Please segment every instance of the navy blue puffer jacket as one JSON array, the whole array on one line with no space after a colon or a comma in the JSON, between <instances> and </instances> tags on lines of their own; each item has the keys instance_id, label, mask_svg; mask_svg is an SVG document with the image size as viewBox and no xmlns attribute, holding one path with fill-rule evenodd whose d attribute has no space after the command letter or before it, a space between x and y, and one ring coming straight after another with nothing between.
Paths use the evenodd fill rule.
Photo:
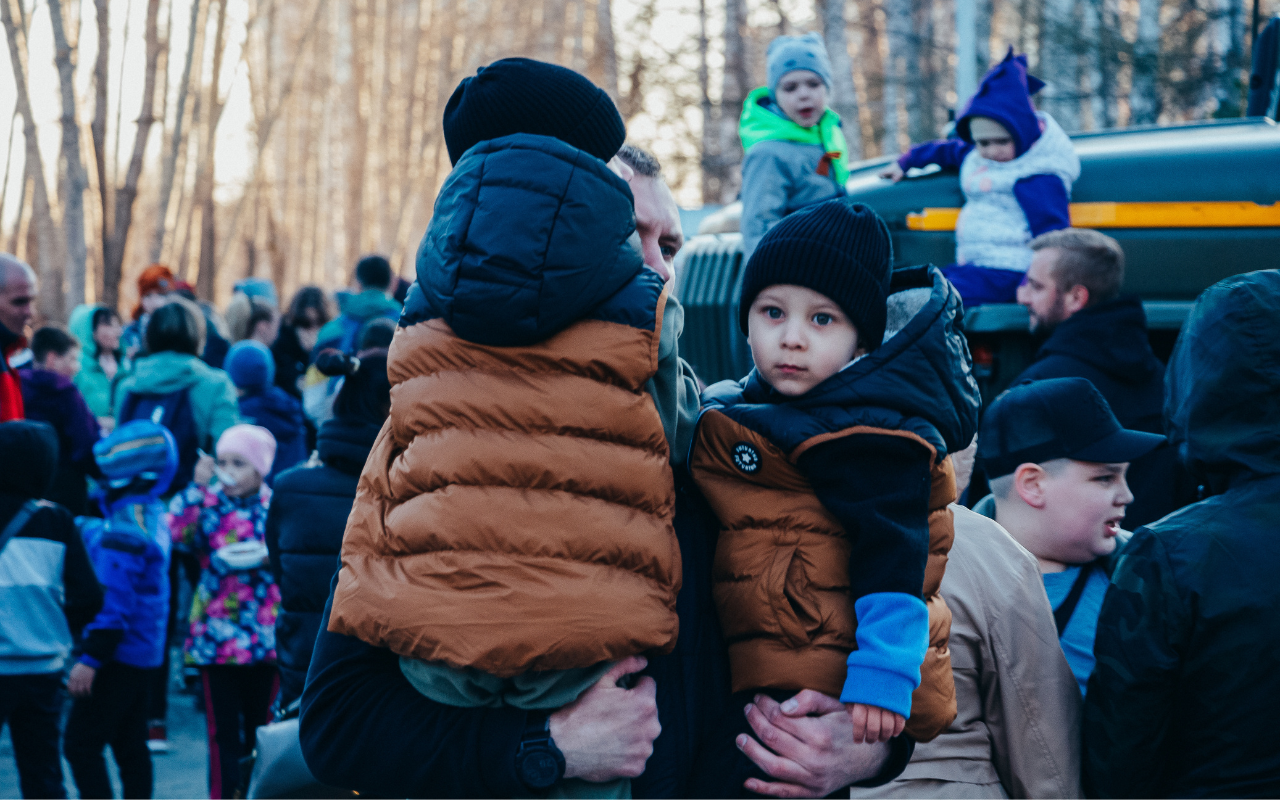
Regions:
<instances>
[{"instance_id":1,"label":"navy blue puffer jacket","mask_svg":"<svg viewBox=\"0 0 1280 800\"><path fill-rule=\"evenodd\" d=\"M337 570L345 525L355 497L358 477L380 428L371 422L339 417L322 425L317 442L320 465L301 465L277 475L266 527L266 538L274 577L281 592L282 608L276 622L277 657L281 676L279 700L283 708L301 694L333 573Z\"/></svg>"}]
</instances>

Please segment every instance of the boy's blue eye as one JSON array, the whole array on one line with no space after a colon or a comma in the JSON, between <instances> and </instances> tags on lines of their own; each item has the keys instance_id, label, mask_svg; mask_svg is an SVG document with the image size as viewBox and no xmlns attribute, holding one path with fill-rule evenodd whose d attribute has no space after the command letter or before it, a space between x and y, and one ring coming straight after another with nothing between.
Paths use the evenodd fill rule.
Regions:
<instances>
[{"instance_id":1,"label":"boy's blue eye","mask_svg":"<svg viewBox=\"0 0 1280 800\"><path fill-rule=\"evenodd\" d=\"M814 315L813 320L817 325L822 326L830 324L833 320L832 315L825 313L819 313Z\"/></svg>"},{"instance_id":2,"label":"boy's blue eye","mask_svg":"<svg viewBox=\"0 0 1280 800\"><path fill-rule=\"evenodd\" d=\"M782 310L776 307L767 307L763 312L771 319L777 320L782 318L783 314Z\"/></svg>"}]
</instances>

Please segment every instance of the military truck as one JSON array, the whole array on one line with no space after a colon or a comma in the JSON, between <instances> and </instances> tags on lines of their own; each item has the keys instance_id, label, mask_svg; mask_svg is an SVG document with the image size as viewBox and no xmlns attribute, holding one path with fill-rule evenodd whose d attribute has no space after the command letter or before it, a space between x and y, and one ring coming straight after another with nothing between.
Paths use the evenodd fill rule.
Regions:
<instances>
[{"instance_id":1,"label":"military truck","mask_svg":"<svg viewBox=\"0 0 1280 800\"><path fill-rule=\"evenodd\" d=\"M1142 297L1156 354L1166 358L1195 298L1207 287L1228 275L1280 266L1280 128L1271 118L1259 117L1162 127L1141 127L1072 136L1083 170L1072 191L1071 217L1074 226L1095 228L1117 239L1126 251L1125 291ZM749 351L737 324L737 296L742 274L741 237L737 232L694 236L680 255L677 290L687 312L681 351L706 382L744 376L752 366ZM892 231L896 266L931 263L941 266L954 262L954 226L963 198L956 171L913 172L896 185L877 176L892 159L885 157L854 164L848 184L849 202L866 203L884 218ZM989 399L1022 371L1035 352L1025 309L1017 305L986 305L967 311L964 323L985 399Z\"/></svg>"}]
</instances>

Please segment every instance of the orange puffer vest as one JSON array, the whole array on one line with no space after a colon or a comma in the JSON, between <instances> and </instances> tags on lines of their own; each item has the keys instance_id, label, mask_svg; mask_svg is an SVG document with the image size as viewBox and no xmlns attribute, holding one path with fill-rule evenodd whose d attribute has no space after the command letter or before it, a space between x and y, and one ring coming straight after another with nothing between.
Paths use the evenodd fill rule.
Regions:
<instances>
[{"instance_id":1,"label":"orange puffer vest","mask_svg":"<svg viewBox=\"0 0 1280 800\"><path fill-rule=\"evenodd\" d=\"M673 528L674 490L667 445L658 411L643 385L655 373L665 289L656 304L657 320L653 331L597 320L579 322L544 343L520 347L491 347L464 342L437 318L398 331L388 355L393 407L361 476L343 544L342 567L328 627L400 654L506 677L530 671L578 668L651 650L670 651L678 631L675 603L681 576L679 551Z\"/></svg>"},{"instance_id":2,"label":"orange puffer vest","mask_svg":"<svg viewBox=\"0 0 1280 800\"><path fill-rule=\"evenodd\" d=\"M392 409L362 472L343 543L342 564L327 627L405 656L505 677L536 671L582 668L648 651L670 651L676 641L681 562L673 525L675 491L662 420L645 384L657 373L662 320L668 290L627 242L634 230L633 200L626 183L597 158L550 137L518 134L477 144L460 159L441 190L417 257L417 276L388 356Z\"/></svg>"}]
</instances>

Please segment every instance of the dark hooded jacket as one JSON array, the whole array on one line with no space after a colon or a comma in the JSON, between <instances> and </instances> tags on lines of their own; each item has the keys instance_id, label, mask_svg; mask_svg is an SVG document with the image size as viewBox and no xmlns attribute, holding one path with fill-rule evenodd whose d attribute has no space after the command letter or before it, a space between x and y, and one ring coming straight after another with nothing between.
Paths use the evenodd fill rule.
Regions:
<instances>
[{"instance_id":1,"label":"dark hooded jacket","mask_svg":"<svg viewBox=\"0 0 1280 800\"><path fill-rule=\"evenodd\" d=\"M0 576L9 576L0 589L0 674L43 674L61 671L72 648L72 635L93 619L102 605L103 594L72 516L64 507L45 501L38 501L28 521L0 552ZM15 421L0 423L0 529L4 529L26 503L48 495L58 460L58 437L52 427L45 422Z\"/></svg>"},{"instance_id":2,"label":"dark hooded jacket","mask_svg":"<svg viewBox=\"0 0 1280 800\"><path fill-rule=\"evenodd\" d=\"M965 448L975 433L979 397L968 351L958 328L962 311L958 293L935 267L915 267L895 272L890 290L888 327L884 344L800 397L781 396L754 371L741 382L723 382L708 389L690 463L695 478L722 523L713 582L729 649L735 691L769 688L790 691L811 689L910 715L907 732L929 740L955 718L955 698L946 646L950 614L938 592L952 535L950 504L956 495L949 454ZM922 612L928 608L928 650L915 635L924 633Z\"/></svg>"},{"instance_id":3,"label":"dark hooded jacket","mask_svg":"<svg viewBox=\"0 0 1280 800\"><path fill-rule=\"evenodd\" d=\"M1165 412L1169 434L1182 462L1213 496L1138 530L1121 555L1100 615L1095 642L1097 665L1089 684L1084 717L1084 781L1087 794L1105 797L1280 797L1280 751L1275 742L1275 720L1280 718L1280 574L1280 320L1280 271L1268 270L1236 276L1214 285L1201 296L1183 329L1167 370Z\"/></svg>"},{"instance_id":4,"label":"dark hooded jacket","mask_svg":"<svg viewBox=\"0 0 1280 800\"><path fill-rule=\"evenodd\" d=\"M271 470L267 477L269 485L273 485L274 478L282 472L304 461L308 457L306 429L302 407L299 401L275 385L268 385L259 391L240 396L238 403L240 415L245 421L266 428L276 440L277 447Z\"/></svg>"},{"instance_id":5,"label":"dark hooded jacket","mask_svg":"<svg viewBox=\"0 0 1280 800\"><path fill-rule=\"evenodd\" d=\"M48 422L58 432L60 457L52 488L46 499L59 503L76 515L87 514L87 476L97 474L92 449L101 436L98 423L74 382L60 374L42 369L24 369L20 371L26 419Z\"/></svg>"},{"instance_id":6,"label":"dark hooded jacket","mask_svg":"<svg viewBox=\"0 0 1280 800\"><path fill-rule=\"evenodd\" d=\"M321 426L317 439L318 463L304 463L277 475L265 531L274 578L281 591L281 609L276 621L277 660L281 675L279 703L284 708L301 695L331 580L338 567L343 535L355 496L358 479L380 427L373 422L339 416Z\"/></svg>"},{"instance_id":7,"label":"dark hooded jacket","mask_svg":"<svg viewBox=\"0 0 1280 800\"><path fill-rule=\"evenodd\" d=\"M1163 434L1164 366L1152 351L1147 334L1146 318L1140 299L1130 295L1085 308L1059 324L1038 351L1033 362L1014 382L1083 376L1101 392L1121 424L1128 429ZM1186 487L1187 480L1171 447L1164 446L1132 463L1127 478L1135 499L1127 510L1123 525L1132 531L1159 518L1194 499Z\"/></svg>"}]
</instances>

